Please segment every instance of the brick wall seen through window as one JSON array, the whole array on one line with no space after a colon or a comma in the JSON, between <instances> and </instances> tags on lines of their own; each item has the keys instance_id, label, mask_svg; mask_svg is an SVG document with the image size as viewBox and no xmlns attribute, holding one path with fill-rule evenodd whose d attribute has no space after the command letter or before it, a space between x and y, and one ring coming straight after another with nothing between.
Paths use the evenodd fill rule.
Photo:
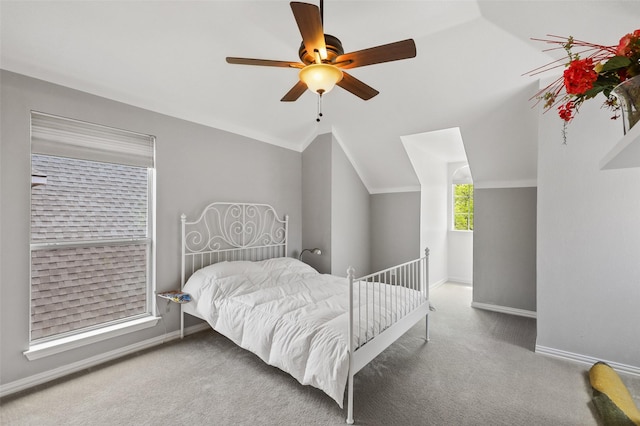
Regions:
<instances>
[{"instance_id":1,"label":"brick wall seen through window","mask_svg":"<svg viewBox=\"0 0 640 426\"><path fill-rule=\"evenodd\" d=\"M32 172L47 175L47 184L32 188L31 231L31 340L48 339L149 313L148 295L150 245L149 232L149 172L147 168L34 154L32 158Z\"/></svg>"}]
</instances>

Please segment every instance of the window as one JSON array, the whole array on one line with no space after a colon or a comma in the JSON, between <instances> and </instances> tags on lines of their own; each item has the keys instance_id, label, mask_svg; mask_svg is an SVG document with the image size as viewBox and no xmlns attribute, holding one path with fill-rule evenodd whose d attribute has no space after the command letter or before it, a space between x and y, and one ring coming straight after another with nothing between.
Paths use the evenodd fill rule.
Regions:
<instances>
[{"instance_id":1,"label":"window","mask_svg":"<svg viewBox=\"0 0 640 426\"><path fill-rule=\"evenodd\" d=\"M466 231L472 231L474 227L473 181L469 165L465 164L458 167L453 173L451 179L452 184L451 195L451 221L453 230Z\"/></svg>"},{"instance_id":2,"label":"window","mask_svg":"<svg viewBox=\"0 0 640 426\"><path fill-rule=\"evenodd\" d=\"M39 113L32 112L32 158L32 174L46 176L46 183L42 185L32 183L31 206L31 302L30 343L34 345L153 316L154 260L154 137Z\"/></svg>"},{"instance_id":3,"label":"window","mask_svg":"<svg viewBox=\"0 0 640 426\"><path fill-rule=\"evenodd\" d=\"M473 184L453 184L453 229L458 230L473 231L473 221L474 217L473 210Z\"/></svg>"}]
</instances>

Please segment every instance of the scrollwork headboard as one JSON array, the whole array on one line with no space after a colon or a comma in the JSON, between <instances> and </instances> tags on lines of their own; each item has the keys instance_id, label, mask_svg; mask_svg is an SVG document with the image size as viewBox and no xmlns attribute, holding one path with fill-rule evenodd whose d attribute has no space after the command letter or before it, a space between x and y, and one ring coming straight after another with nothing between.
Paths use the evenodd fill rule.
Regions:
<instances>
[{"instance_id":1,"label":"scrollwork headboard","mask_svg":"<svg viewBox=\"0 0 640 426\"><path fill-rule=\"evenodd\" d=\"M288 221L288 215L281 220L272 206L265 204L233 203L216 202L208 205L196 220L188 222L185 214L181 214L182 232L182 275L181 289L184 285L188 277L197 269L219 262L244 260L257 261L277 257L287 257Z\"/></svg>"}]
</instances>

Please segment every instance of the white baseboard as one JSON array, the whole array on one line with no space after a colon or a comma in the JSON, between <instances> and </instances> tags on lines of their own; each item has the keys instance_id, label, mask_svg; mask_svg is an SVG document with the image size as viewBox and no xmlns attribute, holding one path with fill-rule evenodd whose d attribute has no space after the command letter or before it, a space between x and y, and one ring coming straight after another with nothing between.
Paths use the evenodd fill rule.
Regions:
<instances>
[{"instance_id":1,"label":"white baseboard","mask_svg":"<svg viewBox=\"0 0 640 426\"><path fill-rule=\"evenodd\" d=\"M0 397L3 397L65 376L112 360L180 338L180 329L166 334L98 355L73 363L8 383L4 384L0 384ZM207 323L195 325L185 329L185 334L191 334L210 328Z\"/></svg>"},{"instance_id":2,"label":"white baseboard","mask_svg":"<svg viewBox=\"0 0 640 426\"><path fill-rule=\"evenodd\" d=\"M531 318L536 318L538 314L534 311L525 310L521 309L489 304L477 302L472 302L471 305L474 309L475 308L509 314L513 315L526 317Z\"/></svg>"},{"instance_id":3,"label":"white baseboard","mask_svg":"<svg viewBox=\"0 0 640 426\"><path fill-rule=\"evenodd\" d=\"M437 288L441 286L447 282L447 281L445 278L434 283L430 283L429 285L429 289L432 290Z\"/></svg>"},{"instance_id":4,"label":"white baseboard","mask_svg":"<svg viewBox=\"0 0 640 426\"><path fill-rule=\"evenodd\" d=\"M628 365L584 355L538 345L535 345L535 352L541 354L588 365L592 365L599 361L602 361L606 363L618 372L640 377L640 367Z\"/></svg>"},{"instance_id":5,"label":"white baseboard","mask_svg":"<svg viewBox=\"0 0 640 426\"><path fill-rule=\"evenodd\" d=\"M465 285L470 286L472 286L472 280L470 280L462 278L453 277L449 277L447 281L448 282Z\"/></svg>"}]
</instances>

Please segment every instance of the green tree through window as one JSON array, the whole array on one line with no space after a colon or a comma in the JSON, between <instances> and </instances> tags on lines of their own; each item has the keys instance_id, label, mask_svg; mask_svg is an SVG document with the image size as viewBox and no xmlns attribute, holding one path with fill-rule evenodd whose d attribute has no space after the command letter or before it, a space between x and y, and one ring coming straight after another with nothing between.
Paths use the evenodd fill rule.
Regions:
<instances>
[{"instance_id":1,"label":"green tree through window","mask_svg":"<svg viewBox=\"0 0 640 426\"><path fill-rule=\"evenodd\" d=\"M453 225L454 230L464 230L473 231L473 184L453 184L453 191L454 195L453 200Z\"/></svg>"}]
</instances>

